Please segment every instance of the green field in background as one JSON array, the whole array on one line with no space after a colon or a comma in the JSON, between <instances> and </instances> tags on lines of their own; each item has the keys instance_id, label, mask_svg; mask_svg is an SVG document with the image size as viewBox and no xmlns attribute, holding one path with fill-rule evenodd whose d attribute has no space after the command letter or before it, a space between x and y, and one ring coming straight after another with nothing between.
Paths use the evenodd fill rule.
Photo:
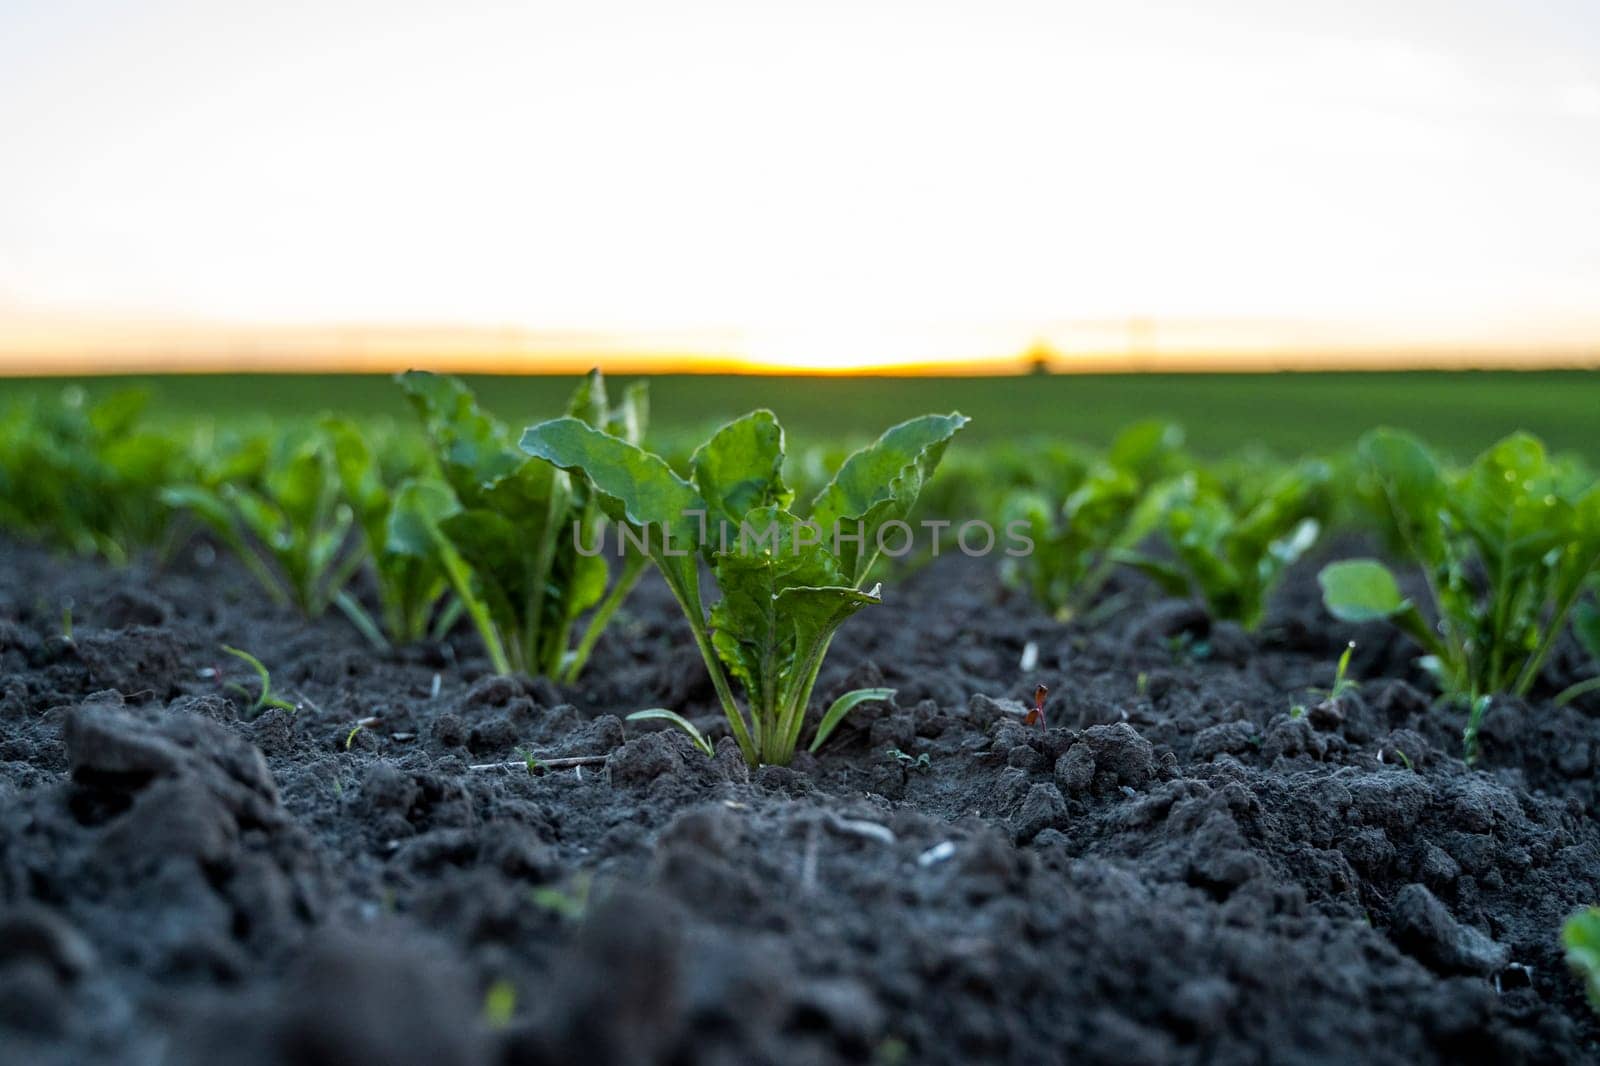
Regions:
<instances>
[{"instance_id":1,"label":"green field in background","mask_svg":"<svg viewBox=\"0 0 1600 1066\"><path fill-rule=\"evenodd\" d=\"M1522 428L1542 436L1550 446L1600 460L1600 371L1470 372L1082 375L971 378L807 377L661 375L651 378L653 422L658 430L694 430L761 405L774 409L799 444L826 436L868 437L892 422L925 412L958 409L974 418L966 439L990 440L1048 434L1099 444L1132 420L1158 416L1181 421L1196 452L1217 456L1257 443L1283 454L1340 449L1372 425L1409 428L1451 455L1465 457L1506 433ZM251 374L0 380L0 398L80 384L94 394L132 384L150 388L158 414L178 416L312 415L325 410L409 418L400 392L387 376ZM476 376L468 379L485 405L514 425L556 415L575 379L543 376Z\"/></svg>"}]
</instances>

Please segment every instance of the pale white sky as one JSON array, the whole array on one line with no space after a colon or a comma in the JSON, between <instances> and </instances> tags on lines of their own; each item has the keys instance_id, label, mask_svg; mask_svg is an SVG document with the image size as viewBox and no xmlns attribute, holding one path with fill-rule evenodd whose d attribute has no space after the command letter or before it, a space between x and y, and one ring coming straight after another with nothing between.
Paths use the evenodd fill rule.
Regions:
<instances>
[{"instance_id":1,"label":"pale white sky","mask_svg":"<svg viewBox=\"0 0 1600 1066\"><path fill-rule=\"evenodd\" d=\"M1055 323L1126 318L1305 321L1337 337L1600 342L1600 3L1595 0L1233 0L1175 3L965 0L806 2L575 0L564 3L131 3L7 0L0 7L0 316L45 311L259 323L439 323L612 331L733 330L773 357L831 361L964 343L950 338L1047 336Z\"/></svg>"}]
</instances>

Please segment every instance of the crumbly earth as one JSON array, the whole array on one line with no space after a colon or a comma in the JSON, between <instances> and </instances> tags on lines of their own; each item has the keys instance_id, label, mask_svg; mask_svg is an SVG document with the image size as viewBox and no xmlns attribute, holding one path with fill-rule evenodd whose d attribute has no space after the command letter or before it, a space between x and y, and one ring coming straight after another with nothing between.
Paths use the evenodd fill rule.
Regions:
<instances>
[{"instance_id":1,"label":"crumbly earth","mask_svg":"<svg viewBox=\"0 0 1600 1066\"><path fill-rule=\"evenodd\" d=\"M1562 962L1556 935L1566 914L1600 897L1600 707L1554 708L1547 695L1578 662L1561 655L1537 699L1491 710L1477 769L1459 761L1461 716L1433 701L1404 644L1327 620L1315 605L1314 564L1294 571L1261 633L1250 635L1140 586L1112 590L1122 608L1088 624L1062 625L1003 588L989 562L949 557L886 582L887 603L847 622L819 685L819 698L868 683L899 690L891 704L862 706L819 756L748 772L726 736L708 759L676 733L625 725L620 716L648 705L684 709L713 731L720 715L685 626L661 584L647 577L576 687L490 676L466 632L441 645L374 655L337 615L308 624L267 605L232 563L195 549L168 567L116 570L0 541L0 1060L35 1063L832 1063L1596 1062L1600 1028ZM299 710L256 713L222 682L252 677L219 643L253 651ZM1340 650L1354 637L1358 692L1323 700ZM1028 728L1018 714L1038 682L1048 684L1047 729ZM524 755L590 761L529 774Z\"/></svg>"}]
</instances>

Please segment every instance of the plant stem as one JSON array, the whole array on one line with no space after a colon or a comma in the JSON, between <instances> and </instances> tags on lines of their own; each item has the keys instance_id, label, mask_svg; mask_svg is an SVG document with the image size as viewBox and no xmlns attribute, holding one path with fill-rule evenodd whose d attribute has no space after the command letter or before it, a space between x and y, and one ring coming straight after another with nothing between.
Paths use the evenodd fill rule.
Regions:
<instances>
[{"instance_id":1,"label":"plant stem","mask_svg":"<svg viewBox=\"0 0 1600 1066\"><path fill-rule=\"evenodd\" d=\"M564 683L571 684L575 682L586 664L594 646L615 613L639 579L648 560L646 556L634 554L626 558L623 568L611 590L594 611L576 649L560 678Z\"/></svg>"},{"instance_id":2,"label":"plant stem","mask_svg":"<svg viewBox=\"0 0 1600 1066\"><path fill-rule=\"evenodd\" d=\"M1565 706L1577 698L1593 691L1600 691L1600 675L1574 684L1565 689L1556 696L1554 702L1558 706Z\"/></svg>"},{"instance_id":3,"label":"plant stem","mask_svg":"<svg viewBox=\"0 0 1600 1066\"><path fill-rule=\"evenodd\" d=\"M393 649L371 617L353 596L341 589L335 596L334 603L355 627L379 652L388 653Z\"/></svg>"},{"instance_id":4,"label":"plant stem","mask_svg":"<svg viewBox=\"0 0 1600 1066\"><path fill-rule=\"evenodd\" d=\"M1519 696L1524 696L1531 688L1565 626L1567 618L1586 588L1582 579L1574 582L1571 590L1558 607L1535 654L1525 665L1518 677L1513 692ZM1591 569L1600 560L1592 560L1590 564Z\"/></svg>"},{"instance_id":5,"label":"plant stem","mask_svg":"<svg viewBox=\"0 0 1600 1066\"><path fill-rule=\"evenodd\" d=\"M788 696L779 726L773 756L767 761L784 766L791 760L802 728L809 699L832 639L832 633L812 643L808 650Z\"/></svg>"},{"instance_id":6,"label":"plant stem","mask_svg":"<svg viewBox=\"0 0 1600 1066\"><path fill-rule=\"evenodd\" d=\"M703 613L696 590L686 589L660 557L655 562L689 622L698 649L710 675L736 740L748 764L752 766L759 765L759 752L752 740L724 672L707 635Z\"/></svg>"}]
</instances>

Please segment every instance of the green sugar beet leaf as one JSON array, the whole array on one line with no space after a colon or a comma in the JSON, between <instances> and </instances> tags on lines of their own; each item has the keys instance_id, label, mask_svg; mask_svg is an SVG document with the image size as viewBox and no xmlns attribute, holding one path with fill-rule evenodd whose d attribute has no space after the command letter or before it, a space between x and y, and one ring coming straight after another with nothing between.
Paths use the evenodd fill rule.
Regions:
<instances>
[{"instance_id":1,"label":"green sugar beet leaf","mask_svg":"<svg viewBox=\"0 0 1600 1066\"><path fill-rule=\"evenodd\" d=\"M341 596L343 589L365 559L365 544L349 537L356 516L345 500L333 445L324 433L286 430L273 437L251 441L234 452L222 452L204 465L193 482L169 486L160 495L169 507L190 513L233 550L275 602L292 604L308 617L318 617Z\"/></svg>"},{"instance_id":2,"label":"green sugar beet leaf","mask_svg":"<svg viewBox=\"0 0 1600 1066\"><path fill-rule=\"evenodd\" d=\"M377 643L409 644L427 637L435 611L447 589L446 575L431 552L417 552L411 544L397 544L393 536L400 489L421 471L421 458L393 446L393 441L379 441L388 447L375 448L364 430L347 418L324 418L322 426L331 442L345 501L351 508L367 549L378 590L383 635ZM337 601L363 632L370 623L358 605L347 596ZM380 455L402 452L400 462L387 471Z\"/></svg>"},{"instance_id":3,"label":"green sugar beet leaf","mask_svg":"<svg viewBox=\"0 0 1600 1066\"><path fill-rule=\"evenodd\" d=\"M523 433L522 448L530 455L582 477L601 498L604 509L642 543L683 610L736 742L749 763L787 764L796 748L817 676L835 632L855 611L880 602L878 592L860 589L877 553L873 540L883 523L907 515L949 440L966 422L962 415L928 416L895 426L873 444L850 457L819 494L809 521L789 510L793 497L783 478L784 435L771 411L757 410L722 427L691 456L689 481L679 477L661 457L567 417L532 426ZM706 566L720 594L708 613L701 595L701 565ZM745 707L735 697L732 681L744 689ZM829 731L854 703L847 703L829 725ZM845 537L833 537L835 522L845 527ZM858 521L862 540L851 542Z\"/></svg>"},{"instance_id":4,"label":"green sugar beet leaf","mask_svg":"<svg viewBox=\"0 0 1600 1066\"><path fill-rule=\"evenodd\" d=\"M855 585L864 581L878 555L878 533L887 522L904 520L940 460L951 438L970 420L954 412L947 415L924 415L889 428L872 444L850 456L812 502L810 519L831 538L836 529L841 535L839 556L843 569ZM859 540L845 539L858 534Z\"/></svg>"},{"instance_id":5,"label":"green sugar beet leaf","mask_svg":"<svg viewBox=\"0 0 1600 1066\"><path fill-rule=\"evenodd\" d=\"M1404 597L1392 572L1383 564L1371 559L1354 559L1328 565L1320 573L1318 579L1322 589L1324 602L1330 613L1340 620L1357 623L1391 618L1411 607L1410 601Z\"/></svg>"},{"instance_id":6,"label":"green sugar beet leaf","mask_svg":"<svg viewBox=\"0 0 1600 1066\"><path fill-rule=\"evenodd\" d=\"M708 441L695 451L690 462L693 479L708 509L709 528L715 531L714 543L720 544L724 525L727 537L737 535L739 522L748 512L771 505L786 509L794 497L783 482L784 440L782 428L769 410L758 410L724 426Z\"/></svg>"},{"instance_id":7,"label":"green sugar beet leaf","mask_svg":"<svg viewBox=\"0 0 1600 1066\"><path fill-rule=\"evenodd\" d=\"M508 429L479 408L470 391L457 380L412 370L398 379L424 425L454 508L432 512L425 527L429 535L411 540L432 550L500 672L538 673L569 681L576 679L600 633L641 571L642 561L625 559L614 583L599 551L605 519L602 494L582 475L573 476L518 450ZM623 447L633 446L609 429L636 437L643 432L646 406L643 386L626 389L621 404L611 405L601 373L592 370L576 387L560 421ZM571 638L581 615L594 612L575 647Z\"/></svg>"},{"instance_id":8,"label":"green sugar beet leaf","mask_svg":"<svg viewBox=\"0 0 1600 1066\"><path fill-rule=\"evenodd\" d=\"M1475 756L1478 725L1489 701L1498 694L1527 695L1600 565L1600 489L1579 466L1549 455L1539 440L1522 432L1503 438L1458 472L1445 468L1414 438L1390 429L1365 434L1357 448L1362 483L1376 487L1392 544L1422 572L1438 627L1426 625L1418 609L1400 598L1391 576L1384 583L1370 560L1333 563L1321 574L1325 604L1334 616L1357 622L1389 617L1423 647L1446 695L1469 708L1464 742L1468 758Z\"/></svg>"}]
</instances>

